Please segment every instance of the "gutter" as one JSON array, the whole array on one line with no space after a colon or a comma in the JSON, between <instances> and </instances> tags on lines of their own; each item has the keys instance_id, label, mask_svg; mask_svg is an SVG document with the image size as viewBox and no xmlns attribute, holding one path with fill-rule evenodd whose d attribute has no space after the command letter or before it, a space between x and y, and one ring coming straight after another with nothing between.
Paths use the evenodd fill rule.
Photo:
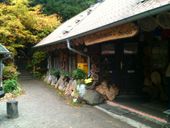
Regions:
<instances>
[{"instance_id":1,"label":"gutter","mask_svg":"<svg viewBox=\"0 0 170 128\"><path fill-rule=\"evenodd\" d=\"M88 65L88 76L90 76L90 56L88 56L88 55L77 50L71 47L70 42L70 40L68 39L66 39L67 44L67 48L71 51L80 55L87 57Z\"/></svg>"}]
</instances>

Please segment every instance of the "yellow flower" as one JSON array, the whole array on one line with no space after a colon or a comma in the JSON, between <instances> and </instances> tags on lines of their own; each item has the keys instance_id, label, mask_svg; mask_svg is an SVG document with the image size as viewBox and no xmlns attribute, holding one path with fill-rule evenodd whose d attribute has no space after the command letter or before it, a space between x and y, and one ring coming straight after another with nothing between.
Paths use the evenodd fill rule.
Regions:
<instances>
[{"instance_id":1,"label":"yellow flower","mask_svg":"<svg viewBox=\"0 0 170 128\"><path fill-rule=\"evenodd\" d=\"M85 84L87 84L91 83L93 79L91 78L86 79L84 80Z\"/></svg>"}]
</instances>

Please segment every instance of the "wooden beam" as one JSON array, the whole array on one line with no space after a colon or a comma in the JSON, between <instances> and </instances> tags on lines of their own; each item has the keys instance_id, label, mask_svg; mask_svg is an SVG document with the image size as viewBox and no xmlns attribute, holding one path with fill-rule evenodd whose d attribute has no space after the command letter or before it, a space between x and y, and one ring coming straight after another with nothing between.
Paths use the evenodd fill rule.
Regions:
<instances>
[{"instance_id":1,"label":"wooden beam","mask_svg":"<svg viewBox=\"0 0 170 128\"><path fill-rule=\"evenodd\" d=\"M107 41L113 40L126 38L135 36L138 32L138 27L133 23L127 23L129 24L125 24L118 26L114 27L104 30L97 32L93 34L88 35L84 37L84 42L86 46L104 42Z\"/></svg>"}]
</instances>

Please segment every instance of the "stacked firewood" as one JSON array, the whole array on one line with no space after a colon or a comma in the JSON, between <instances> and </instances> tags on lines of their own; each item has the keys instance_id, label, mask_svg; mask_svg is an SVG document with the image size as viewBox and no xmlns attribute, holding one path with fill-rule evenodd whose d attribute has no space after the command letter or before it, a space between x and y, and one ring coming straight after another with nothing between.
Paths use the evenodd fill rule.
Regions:
<instances>
[{"instance_id":1,"label":"stacked firewood","mask_svg":"<svg viewBox=\"0 0 170 128\"><path fill-rule=\"evenodd\" d=\"M103 95L104 96L106 100L110 100L111 101L115 99L119 92L119 91L118 87L114 84L109 86L106 81L103 81L101 84L96 87L96 91Z\"/></svg>"}]
</instances>

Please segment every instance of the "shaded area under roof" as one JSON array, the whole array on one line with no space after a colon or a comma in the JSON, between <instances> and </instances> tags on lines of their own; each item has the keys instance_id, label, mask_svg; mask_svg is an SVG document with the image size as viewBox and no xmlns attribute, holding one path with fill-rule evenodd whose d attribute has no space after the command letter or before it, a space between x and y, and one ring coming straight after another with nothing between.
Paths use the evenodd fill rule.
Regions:
<instances>
[{"instance_id":1,"label":"shaded area under roof","mask_svg":"<svg viewBox=\"0 0 170 128\"><path fill-rule=\"evenodd\" d=\"M129 22L131 22L148 16L157 14L163 11L165 11L170 10L170 0L119 0L106 0L98 3L84 11L62 24L55 30L49 35L37 44L35 47L41 47L39 46L49 45L61 42L68 38L71 39L86 35L97 31L103 29L122 24Z\"/></svg>"}]
</instances>

